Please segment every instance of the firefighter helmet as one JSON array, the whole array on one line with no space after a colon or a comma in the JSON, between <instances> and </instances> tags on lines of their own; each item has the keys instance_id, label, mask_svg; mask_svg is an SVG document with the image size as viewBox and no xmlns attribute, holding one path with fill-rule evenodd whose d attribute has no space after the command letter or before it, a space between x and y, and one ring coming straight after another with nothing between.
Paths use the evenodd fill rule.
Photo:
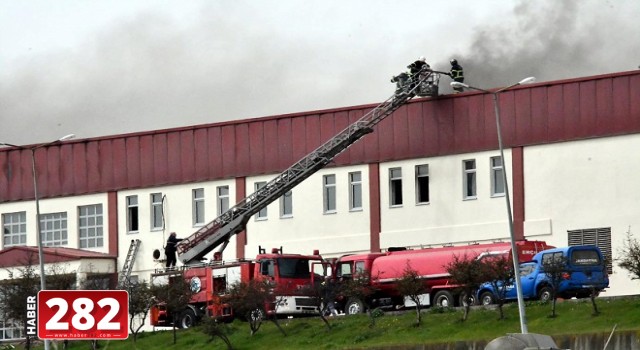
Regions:
<instances>
[{"instance_id":1,"label":"firefighter helmet","mask_svg":"<svg viewBox=\"0 0 640 350\"><path fill-rule=\"evenodd\" d=\"M426 62L426 58L424 56L420 56L419 59L419 61Z\"/></svg>"},{"instance_id":2,"label":"firefighter helmet","mask_svg":"<svg viewBox=\"0 0 640 350\"><path fill-rule=\"evenodd\" d=\"M451 59L450 61L451 65L457 65L458 63L456 59Z\"/></svg>"}]
</instances>

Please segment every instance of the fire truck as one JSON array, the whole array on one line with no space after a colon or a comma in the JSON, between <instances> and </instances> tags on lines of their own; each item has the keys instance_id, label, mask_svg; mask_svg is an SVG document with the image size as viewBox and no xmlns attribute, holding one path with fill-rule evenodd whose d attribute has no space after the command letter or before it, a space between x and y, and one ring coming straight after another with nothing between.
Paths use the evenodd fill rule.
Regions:
<instances>
[{"instance_id":1,"label":"fire truck","mask_svg":"<svg viewBox=\"0 0 640 350\"><path fill-rule=\"evenodd\" d=\"M287 294L274 296L278 303L272 308L266 308L278 314L287 315L316 312L308 297L294 295L293 290L312 283L317 273L313 273L314 266L322 266L323 274L327 271L326 264L317 252L311 255L297 255L283 254L281 249L268 254L262 252L253 260L226 262L222 261L222 253L234 235L244 230L249 219L258 212L319 170L323 168L344 150L367 134L373 132L373 127L416 96L437 96L437 89L423 91L426 82L432 83L440 73L426 69L418 75L417 82L392 96L277 176L257 191L242 200L215 219L177 244L178 259L185 265L178 271L163 271L152 274L152 281L158 277L175 278L185 278L191 285L193 296L187 309L181 311L178 319L178 326L188 327L204 315L215 317L232 317L232 310L223 304L216 303L214 299L224 295L226 290L235 282L267 278L280 287L277 291ZM164 303L160 302L151 308L151 324L155 326L170 326L175 315L170 315ZM219 247L210 264L200 264L206 254ZM296 266L301 271L292 276L287 274L290 266ZM281 288L283 284L293 286L290 288Z\"/></svg>"},{"instance_id":2,"label":"fire truck","mask_svg":"<svg viewBox=\"0 0 640 350\"><path fill-rule=\"evenodd\" d=\"M406 299L398 292L397 281L402 278L404 272L408 266L417 272L421 280L425 285L427 292L420 296L421 304L425 306L434 305L444 307L462 305L462 300L458 286L450 280L446 267L452 261L455 256L468 259L479 259L489 256L498 256L511 257L511 242L497 242L496 243L478 244L409 250L404 248L389 248L387 252L349 255L343 256L338 259L335 266L335 270L337 281L343 281L363 275L369 276L368 282L375 292L365 301L354 298L338 297L337 306L347 314L361 313L365 311L365 305L372 307L407 307L415 305L410 300ZM519 261L530 261L536 253L553 247L548 245L543 241L533 241L524 240L516 242Z\"/></svg>"}]
</instances>

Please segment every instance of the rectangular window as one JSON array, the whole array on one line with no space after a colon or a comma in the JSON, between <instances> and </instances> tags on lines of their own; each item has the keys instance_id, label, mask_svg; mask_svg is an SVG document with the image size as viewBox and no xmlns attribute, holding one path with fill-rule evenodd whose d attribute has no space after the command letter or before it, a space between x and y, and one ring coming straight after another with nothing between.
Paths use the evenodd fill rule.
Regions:
<instances>
[{"instance_id":1,"label":"rectangular window","mask_svg":"<svg viewBox=\"0 0 640 350\"><path fill-rule=\"evenodd\" d=\"M9 320L0 320L0 340L16 340L20 339L24 340L24 326L16 322Z\"/></svg>"},{"instance_id":2,"label":"rectangular window","mask_svg":"<svg viewBox=\"0 0 640 350\"><path fill-rule=\"evenodd\" d=\"M203 225L205 218L205 206L204 189L202 188L192 189L192 222L193 226Z\"/></svg>"},{"instance_id":3,"label":"rectangular window","mask_svg":"<svg viewBox=\"0 0 640 350\"><path fill-rule=\"evenodd\" d=\"M361 172L353 172L349 174L349 189L350 187L349 196L349 209L352 211L362 210L362 177Z\"/></svg>"},{"instance_id":4,"label":"rectangular window","mask_svg":"<svg viewBox=\"0 0 640 350\"><path fill-rule=\"evenodd\" d=\"M475 199L477 195L476 188L476 164L475 160L463 160L463 172L464 170L463 179L464 194L463 197L465 199Z\"/></svg>"},{"instance_id":5,"label":"rectangular window","mask_svg":"<svg viewBox=\"0 0 640 350\"><path fill-rule=\"evenodd\" d=\"M333 174L329 175L323 175L323 213L336 213L336 176Z\"/></svg>"},{"instance_id":6,"label":"rectangular window","mask_svg":"<svg viewBox=\"0 0 640 350\"><path fill-rule=\"evenodd\" d=\"M498 157L490 157L491 173L491 196L500 196L505 195L504 172L503 174L502 158L498 156Z\"/></svg>"},{"instance_id":7,"label":"rectangular window","mask_svg":"<svg viewBox=\"0 0 640 350\"><path fill-rule=\"evenodd\" d=\"M218 186L217 189L217 212L218 216L225 212L229 209L229 186Z\"/></svg>"},{"instance_id":8,"label":"rectangular window","mask_svg":"<svg viewBox=\"0 0 640 350\"><path fill-rule=\"evenodd\" d=\"M43 246L65 246L68 244L67 225L67 212L58 213L40 214L40 228L42 236L42 242Z\"/></svg>"},{"instance_id":9,"label":"rectangular window","mask_svg":"<svg viewBox=\"0 0 640 350\"><path fill-rule=\"evenodd\" d=\"M151 230L159 230L164 228L163 208L162 193L153 193L150 195L151 203Z\"/></svg>"},{"instance_id":10,"label":"rectangular window","mask_svg":"<svg viewBox=\"0 0 640 350\"><path fill-rule=\"evenodd\" d=\"M255 216L256 221L257 220L266 220L267 218L267 208L266 206L260 210ZM257 192L266 186L266 182L262 181L263 182L255 182L254 185L254 191Z\"/></svg>"},{"instance_id":11,"label":"rectangular window","mask_svg":"<svg viewBox=\"0 0 640 350\"><path fill-rule=\"evenodd\" d=\"M127 232L132 233L139 231L139 219L138 202L138 198L137 194L132 196L126 196L127 210Z\"/></svg>"},{"instance_id":12,"label":"rectangular window","mask_svg":"<svg viewBox=\"0 0 640 350\"><path fill-rule=\"evenodd\" d=\"M12 213L2 214L3 238L3 248L20 245L26 245L26 212L18 212Z\"/></svg>"},{"instance_id":13,"label":"rectangular window","mask_svg":"<svg viewBox=\"0 0 640 350\"><path fill-rule=\"evenodd\" d=\"M418 165L415 167L416 185L416 204L425 204L429 203L430 199L429 184L429 166L425 164L426 165Z\"/></svg>"},{"instance_id":14,"label":"rectangular window","mask_svg":"<svg viewBox=\"0 0 640 350\"><path fill-rule=\"evenodd\" d=\"M606 261L607 270L609 274L613 273L612 263L613 259L612 255L611 234L611 228L598 228L574 230L568 230L568 246L587 245L592 245L598 247L601 251Z\"/></svg>"},{"instance_id":15,"label":"rectangular window","mask_svg":"<svg viewBox=\"0 0 640 350\"><path fill-rule=\"evenodd\" d=\"M390 205L393 206L400 206L403 204L402 187L402 172L401 168L390 168L389 171Z\"/></svg>"},{"instance_id":16,"label":"rectangular window","mask_svg":"<svg viewBox=\"0 0 640 350\"><path fill-rule=\"evenodd\" d=\"M79 213L78 218L79 242L79 248L91 248L102 247L104 246L103 223L103 211L102 204L97 204L95 205L81 206L77 208Z\"/></svg>"},{"instance_id":17,"label":"rectangular window","mask_svg":"<svg viewBox=\"0 0 640 350\"><path fill-rule=\"evenodd\" d=\"M292 217L293 209L292 195L292 191L291 190L287 192L280 198L280 216L284 218L287 217Z\"/></svg>"}]
</instances>

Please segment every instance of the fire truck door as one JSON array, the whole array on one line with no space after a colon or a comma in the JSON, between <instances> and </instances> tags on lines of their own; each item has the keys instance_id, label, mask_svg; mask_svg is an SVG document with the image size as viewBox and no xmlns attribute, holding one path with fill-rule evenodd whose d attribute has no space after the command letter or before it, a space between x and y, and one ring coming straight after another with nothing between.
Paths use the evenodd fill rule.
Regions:
<instances>
[{"instance_id":1,"label":"fire truck door","mask_svg":"<svg viewBox=\"0 0 640 350\"><path fill-rule=\"evenodd\" d=\"M275 276L275 261L273 260L261 260L260 263L260 274L264 277L270 280L274 280Z\"/></svg>"},{"instance_id":2,"label":"fire truck door","mask_svg":"<svg viewBox=\"0 0 640 350\"><path fill-rule=\"evenodd\" d=\"M325 277L332 277L333 273L331 264L327 262L312 262L312 276L311 274L312 281L310 282L315 283L318 279L320 282L324 281Z\"/></svg>"}]
</instances>

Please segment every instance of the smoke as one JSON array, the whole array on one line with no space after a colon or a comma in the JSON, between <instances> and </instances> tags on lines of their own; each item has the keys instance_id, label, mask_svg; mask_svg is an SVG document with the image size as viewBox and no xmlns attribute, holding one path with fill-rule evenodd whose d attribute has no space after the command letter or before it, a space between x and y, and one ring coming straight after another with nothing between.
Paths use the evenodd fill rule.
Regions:
<instances>
[{"instance_id":1,"label":"smoke","mask_svg":"<svg viewBox=\"0 0 640 350\"><path fill-rule=\"evenodd\" d=\"M484 88L504 86L531 75L542 81L636 69L640 61L637 21L632 16L640 12L640 2L633 0L606 1L598 0L537 1L521 0L507 16L496 17L494 22L470 28L457 21L464 17L464 4L451 5L459 16L438 12L430 2L416 1L410 9L385 1L367 0L368 10L358 2L293 2L267 8L258 2L238 1L207 2L198 15L186 23L160 13L144 12L135 17L117 22L90 37L80 46L32 56L0 74L0 142L22 144L50 141L72 132L82 138L190 125L380 102L395 90L389 79L422 54L435 70L448 71L450 58L455 57L464 66L467 84ZM450 92L448 76L441 79L441 93Z\"/></svg>"},{"instance_id":2,"label":"smoke","mask_svg":"<svg viewBox=\"0 0 640 350\"><path fill-rule=\"evenodd\" d=\"M521 1L514 9L511 18L500 18L498 23L486 25L477 28L469 49L455 56L465 69L465 84L485 88L505 86L519 81L526 77L535 76L539 82L631 70L635 70L640 60L640 44L633 38L637 36L639 27L633 16L638 13L640 3L632 1L579 1L575 0L563 1Z\"/></svg>"}]
</instances>

